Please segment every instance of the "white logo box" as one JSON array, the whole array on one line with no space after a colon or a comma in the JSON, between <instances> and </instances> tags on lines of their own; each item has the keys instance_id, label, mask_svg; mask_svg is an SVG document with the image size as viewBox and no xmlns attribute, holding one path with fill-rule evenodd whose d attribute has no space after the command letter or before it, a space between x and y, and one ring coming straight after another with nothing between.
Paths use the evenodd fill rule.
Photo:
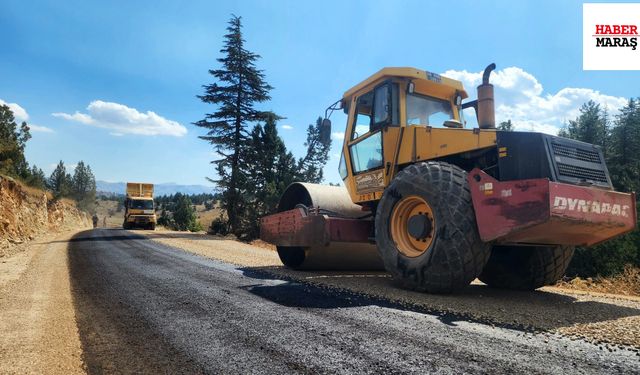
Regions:
<instances>
[{"instance_id":1,"label":"white logo box","mask_svg":"<svg viewBox=\"0 0 640 375\"><path fill-rule=\"evenodd\" d=\"M640 70L640 35L635 34L640 32L640 3L588 3L583 5L583 70ZM616 46L597 46L598 37L601 45L618 45ZM620 34L624 32L626 35Z\"/></svg>"}]
</instances>

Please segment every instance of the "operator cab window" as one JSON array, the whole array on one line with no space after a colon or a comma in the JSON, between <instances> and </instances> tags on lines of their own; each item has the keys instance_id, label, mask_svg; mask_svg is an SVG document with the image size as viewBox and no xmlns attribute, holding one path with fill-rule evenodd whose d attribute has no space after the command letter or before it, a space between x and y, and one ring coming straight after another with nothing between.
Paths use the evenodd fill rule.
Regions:
<instances>
[{"instance_id":1,"label":"operator cab window","mask_svg":"<svg viewBox=\"0 0 640 375\"><path fill-rule=\"evenodd\" d=\"M379 131L351 146L350 149L351 159L354 173L357 173L381 167L383 163L382 150L381 133Z\"/></svg>"},{"instance_id":2,"label":"operator cab window","mask_svg":"<svg viewBox=\"0 0 640 375\"><path fill-rule=\"evenodd\" d=\"M369 132L370 127L372 122L371 120L373 107L373 98L374 94L372 90L371 92L364 94L357 99L355 120L351 137L351 141Z\"/></svg>"},{"instance_id":3,"label":"operator cab window","mask_svg":"<svg viewBox=\"0 0 640 375\"><path fill-rule=\"evenodd\" d=\"M398 84L394 83L384 83L373 90L358 97L356 101L356 108L354 124L350 140L354 140L368 133L380 129L385 126L399 126Z\"/></svg>"},{"instance_id":4,"label":"operator cab window","mask_svg":"<svg viewBox=\"0 0 640 375\"><path fill-rule=\"evenodd\" d=\"M340 176L343 180L348 177L347 176L348 174L345 160L344 153L345 152L342 152L340 157L339 168L339 174Z\"/></svg>"},{"instance_id":5,"label":"operator cab window","mask_svg":"<svg viewBox=\"0 0 640 375\"><path fill-rule=\"evenodd\" d=\"M444 122L451 119L454 119L452 107L450 102L445 100L425 96L416 94L407 94L406 102L407 110L407 125L423 125L435 127L443 127Z\"/></svg>"},{"instance_id":6,"label":"operator cab window","mask_svg":"<svg viewBox=\"0 0 640 375\"><path fill-rule=\"evenodd\" d=\"M349 145L349 150L353 173L357 173L379 168L383 166L382 134L380 130L385 126L399 125L398 91L398 84L390 82L385 82L373 90L362 95L357 98L353 128L350 140L356 143Z\"/></svg>"}]
</instances>

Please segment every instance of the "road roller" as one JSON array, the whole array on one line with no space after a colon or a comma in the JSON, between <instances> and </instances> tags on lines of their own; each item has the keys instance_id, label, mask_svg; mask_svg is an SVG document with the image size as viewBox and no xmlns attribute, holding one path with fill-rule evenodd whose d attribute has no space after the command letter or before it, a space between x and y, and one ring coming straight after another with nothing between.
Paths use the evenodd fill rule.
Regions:
<instances>
[{"instance_id":1,"label":"road roller","mask_svg":"<svg viewBox=\"0 0 640 375\"><path fill-rule=\"evenodd\" d=\"M637 226L636 194L614 191L601 149L588 143L535 132L500 131L495 128L494 91L489 79L495 63L485 69L476 99L471 101L461 82L424 70L402 67L384 68L350 89L327 110L319 133L327 140L331 133L330 114L341 109L348 116L339 165L343 186L330 186L297 182L290 185L280 198L277 213L261 218L260 237L275 245L285 267L302 270L386 270L400 286L430 293L450 293L461 289L477 278L491 287L529 290L553 283L563 276L576 246L591 246L631 231ZM476 115L477 127L467 128L464 113Z\"/></svg>"}]
</instances>

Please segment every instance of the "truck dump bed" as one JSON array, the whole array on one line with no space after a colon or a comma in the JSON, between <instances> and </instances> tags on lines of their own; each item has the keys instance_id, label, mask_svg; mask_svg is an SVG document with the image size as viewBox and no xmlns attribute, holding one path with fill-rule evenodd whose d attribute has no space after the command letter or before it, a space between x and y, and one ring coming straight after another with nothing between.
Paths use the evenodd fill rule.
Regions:
<instances>
[{"instance_id":1,"label":"truck dump bed","mask_svg":"<svg viewBox=\"0 0 640 375\"><path fill-rule=\"evenodd\" d=\"M131 198L134 197L138 197L153 198L154 185L149 183L136 183L128 182L126 190L127 196Z\"/></svg>"}]
</instances>

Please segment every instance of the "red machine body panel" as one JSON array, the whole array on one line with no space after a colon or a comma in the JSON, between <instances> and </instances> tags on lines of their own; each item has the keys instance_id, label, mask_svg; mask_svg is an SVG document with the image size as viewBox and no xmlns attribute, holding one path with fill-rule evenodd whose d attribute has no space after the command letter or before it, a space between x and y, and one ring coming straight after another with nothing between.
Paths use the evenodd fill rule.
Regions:
<instances>
[{"instance_id":1,"label":"red machine body panel","mask_svg":"<svg viewBox=\"0 0 640 375\"><path fill-rule=\"evenodd\" d=\"M260 239L281 246L299 246L303 247L316 246L325 246L333 242L369 242L368 238L371 234L373 222L368 220L333 217L315 213L312 208L308 214L304 208L295 208L290 210L270 215L262 218L260 228Z\"/></svg>"},{"instance_id":2,"label":"red machine body panel","mask_svg":"<svg viewBox=\"0 0 640 375\"><path fill-rule=\"evenodd\" d=\"M552 182L547 179L536 179L500 182L479 169L473 169L468 176L477 223L481 239L486 242L491 241L506 243L575 245L590 246L631 231L636 227L637 218L635 193L629 194L589 187Z\"/></svg>"}]
</instances>

